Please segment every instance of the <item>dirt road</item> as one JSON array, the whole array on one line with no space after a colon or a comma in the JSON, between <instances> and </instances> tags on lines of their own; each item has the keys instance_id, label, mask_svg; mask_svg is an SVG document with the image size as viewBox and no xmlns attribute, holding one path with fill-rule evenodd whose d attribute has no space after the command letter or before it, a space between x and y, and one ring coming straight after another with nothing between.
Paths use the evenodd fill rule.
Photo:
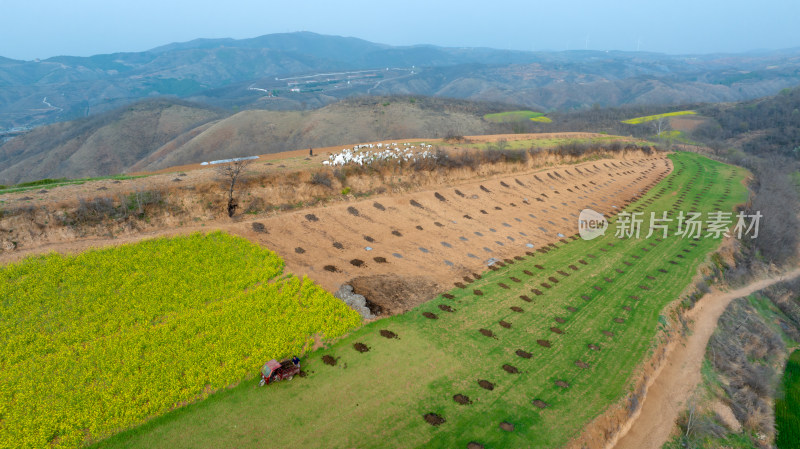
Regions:
<instances>
[{"instance_id":1,"label":"dirt road","mask_svg":"<svg viewBox=\"0 0 800 449\"><path fill-rule=\"evenodd\" d=\"M620 433L621 437L609 443L607 448L620 449L660 449L670 436L680 412L684 409L687 401L701 380L701 367L707 344L716 327L718 319L732 300L749 295L783 280L788 280L800 276L800 267L782 275L761 280L732 291L722 292L715 289L700 300L688 316L693 321L692 332L687 338L675 345L667 357L667 361L648 389L640 411Z\"/></svg>"}]
</instances>

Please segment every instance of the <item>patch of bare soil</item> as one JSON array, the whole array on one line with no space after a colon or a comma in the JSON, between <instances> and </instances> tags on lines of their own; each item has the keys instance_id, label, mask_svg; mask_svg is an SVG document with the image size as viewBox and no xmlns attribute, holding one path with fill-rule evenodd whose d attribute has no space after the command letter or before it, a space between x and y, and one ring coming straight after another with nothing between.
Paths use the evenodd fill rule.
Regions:
<instances>
[{"instance_id":1,"label":"patch of bare soil","mask_svg":"<svg viewBox=\"0 0 800 449\"><path fill-rule=\"evenodd\" d=\"M467 445L467 449L485 449L483 445L479 443L472 441L474 442L469 442Z\"/></svg>"},{"instance_id":2,"label":"patch of bare soil","mask_svg":"<svg viewBox=\"0 0 800 449\"><path fill-rule=\"evenodd\" d=\"M454 309L448 305L444 304L440 304L438 307L440 310L451 313L456 311Z\"/></svg>"},{"instance_id":3,"label":"patch of bare soil","mask_svg":"<svg viewBox=\"0 0 800 449\"><path fill-rule=\"evenodd\" d=\"M438 319L438 316L435 314L431 312L423 312L423 316L430 319Z\"/></svg>"},{"instance_id":4,"label":"patch of bare soil","mask_svg":"<svg viewBox=\"0 0 800 449\"><path fill-rule=\"evenodd\" d=\"M487 337L495 337L495 334L490 330L483 328L482 328L478 330L481 334Z\"/></svg>"},{"instance_id":5,"label":"patch of bare soil","mask_svg":"<svg viewBox=\"0 0 800 449\"><path fill-rule=\"evenodd\" d=\"M566 389L567 387L568 389L570 385L566 382L562 380L558 380L554 382L556 386Z\"/></svg>"},{"instance_id":6,"label":"patch of bare soil","mask_svg":"<svg viewBox=\"0 0 800 449\"><path fill-rule=\"evenodd\" d=\"M395 274L377 274L379 275L363 276L351 279L346 283L352 286L355 293L362 295L373 305L380 308L381 313L392 315L405 312L435 297L442 288L428 277L418 276L402 276Z\"/></svg>"},{"instance_id":7,"label":"patch of bare soil","mask_svg":"<svg viewBox=\"0 0 800 449\"><path fill-rule=\"evenodd\" d=\"M587 369L591 367L586 363L580 360L576 360L574 364L580 368L585 369Z\"/></svg>"},{"instance_id":8,"label":"patch of bare soil","mask_svg":"<svg viewBox=\"0 0 800 449\"><path fill-rule=\"evenodd\" d=\"M500 424L500 428L505 431L510 432L514 431L514 427L515 428L513 424L507 422L503 422Z\"/></svg>"},{"instance_id":9,"label":"patch of bare soil","mask_svg":"<svg viewBox=\"0 0 800 449\"><path fill-rule=\"evenodd\" d=\"M337 362L337 359L330 355L324 355L322 358L323 363L330 366L336 366Z\"/></svg>"},{"instance_id":10,"label":"patch of bare soil","mask_svg":"<svg viewBox=\"0 0 800 449\"><path fill-rule=\"evenodd\" d=\"M515 351L515 354L523 358L528 359L532 357L532 354L521 349L519 349Z\"/></svg>"},{"instance_id":11,"label":"patch of bare soil","mask_svg":"<svg viewBox=\"0 0 800 449\"><path fill-rule=\"evenodd\" d=\"M486 380L479 380L478 382L479 386L485 389L490 391L494 389L494 384Z\"/></svg>"},{"instance_id":12,"label":"patch of bare soil","mask_svg":"<svg viewBox=\"0 0 800 449\"><path fill-rule=\"evenodd\" d=\"M501 320L499 323L500 326L504 328L508 329L512 327L512 324Z\"/></svg>"},{"instance_id":13,"label":"patch of bare soil","mask_svg":"<svg viewBox=\"0 0 800 449\"><path fill-rule=\"evenodd\" d=\"M550 341L542 339L538 339L540 340L537 340L537 344L538 344L543 347L548 348L552 347Z\"/></svg>"}]
</instances>

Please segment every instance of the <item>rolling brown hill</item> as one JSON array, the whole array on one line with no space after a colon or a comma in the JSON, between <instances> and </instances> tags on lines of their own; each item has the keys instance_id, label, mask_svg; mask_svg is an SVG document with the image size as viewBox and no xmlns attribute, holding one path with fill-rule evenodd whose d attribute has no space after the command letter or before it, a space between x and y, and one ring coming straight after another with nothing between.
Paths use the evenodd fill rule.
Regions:
<instances>
[{"instance_id":1,"label":"rolling brown hill","mask_svg":"<svg viewBox=\"0 0 800 449\"><path fill-rule=\"evenodd\" d=\"M312 111L274 111L256 110L244 111L209 125L195 129L179 136L131 167L130 171L153 171L168 167L224 158L272 153L305 148L324 147L380 140L421 137L426 138L442 137L450 133L460 135L488 133L492 125L483 120L481 115L447 108L437 110L405 100L383 102L379 99L362 99L337 103Z\"/></svg>"},{"instance_id":2,"label":"rolling brown hill","mask_svg":"<svg viewBox=\"0 0 800 449\"><path fill-rule=\"evenodd\" d=\"M92 119L43 126L0 146L0 184L12 184L46 178L75 178L157 170L172 166L226 158L264 154L311 147L321 147L387 139L444 137L449 134L485 134L494 130L494 125L482 120L483 113L498 111L499 105L474 103L457 100L371 97L342 101L314 111L279 111L249 110L230 115L198 105L168 100L142 102Z\"/></svg>"},{"instance_id":3,"label":"rolling brown hill","mask_svg":"<svg viewBox=\"0 0 800 449\"><path fill-rule=\"evenodd\" d=\"M105 114L82 120L60 123L37 128L0 146L0 184L10 184L46 178L75 178L101 176L123 172L129 167L179 135L219 117L218 112L208 108L176 101L154 100L139 103Z\"/></svg>"}]
</instances>

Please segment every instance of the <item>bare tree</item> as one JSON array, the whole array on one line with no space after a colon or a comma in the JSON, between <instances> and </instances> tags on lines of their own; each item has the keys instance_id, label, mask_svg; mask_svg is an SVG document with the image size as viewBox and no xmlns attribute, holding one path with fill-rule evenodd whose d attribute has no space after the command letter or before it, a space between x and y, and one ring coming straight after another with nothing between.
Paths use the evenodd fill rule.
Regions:
<instances>
[{"instance_id":1,"label":"bare tree","mask_svg":"<svg viewBox=\"0 0 800 449\"><path fill-rule=\"evenodd\" d=\"M227 195L228 199L227 204L227 212L229 217L233 217L238 206L238 202L234 196L237 183L241 184L243 173L247 166L249 166L252 160L234 160L223 165L217 166L216 171L227 191Z\"/></svg>"},{"instance_id":2,"label":"bare tree","mask_svg":"<svg viewBox=\"0 0 800 449\"><path fill-rule=\"evenodd\" d=\"M663 116L651 121L651 124L656 132L656 136L660 137L662 133L668 131L670 127L670 121L669 117L663 117Z\"/></svg>"}]
</instances>

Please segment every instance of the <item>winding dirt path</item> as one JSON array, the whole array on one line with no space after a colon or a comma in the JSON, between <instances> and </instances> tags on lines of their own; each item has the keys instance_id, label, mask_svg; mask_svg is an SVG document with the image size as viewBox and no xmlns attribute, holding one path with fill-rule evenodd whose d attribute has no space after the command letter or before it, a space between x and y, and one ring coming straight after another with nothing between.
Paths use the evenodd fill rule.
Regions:
<instances>
[{"instance_id":1,"label":"winding dirt path","mask_svg":"<svg viewBox=\"0 0 800 449\"><path fill-rule=\"evenodd\" d=\"M687 316L693 323L691 335L674 345L662 369L658 372L649 386L640 411L627 424L616 441L612 441L605 447L616 449L660 449L671 435L680 412L684 409L687 401L701 380L701 367L707 344L717 325L718 319L733 299L746 296L784 280L788 280L800 276L800 267L781 275L760 280L738 289L726 292L714 289L700 300Z\"/></svg>"}]
</instances>

